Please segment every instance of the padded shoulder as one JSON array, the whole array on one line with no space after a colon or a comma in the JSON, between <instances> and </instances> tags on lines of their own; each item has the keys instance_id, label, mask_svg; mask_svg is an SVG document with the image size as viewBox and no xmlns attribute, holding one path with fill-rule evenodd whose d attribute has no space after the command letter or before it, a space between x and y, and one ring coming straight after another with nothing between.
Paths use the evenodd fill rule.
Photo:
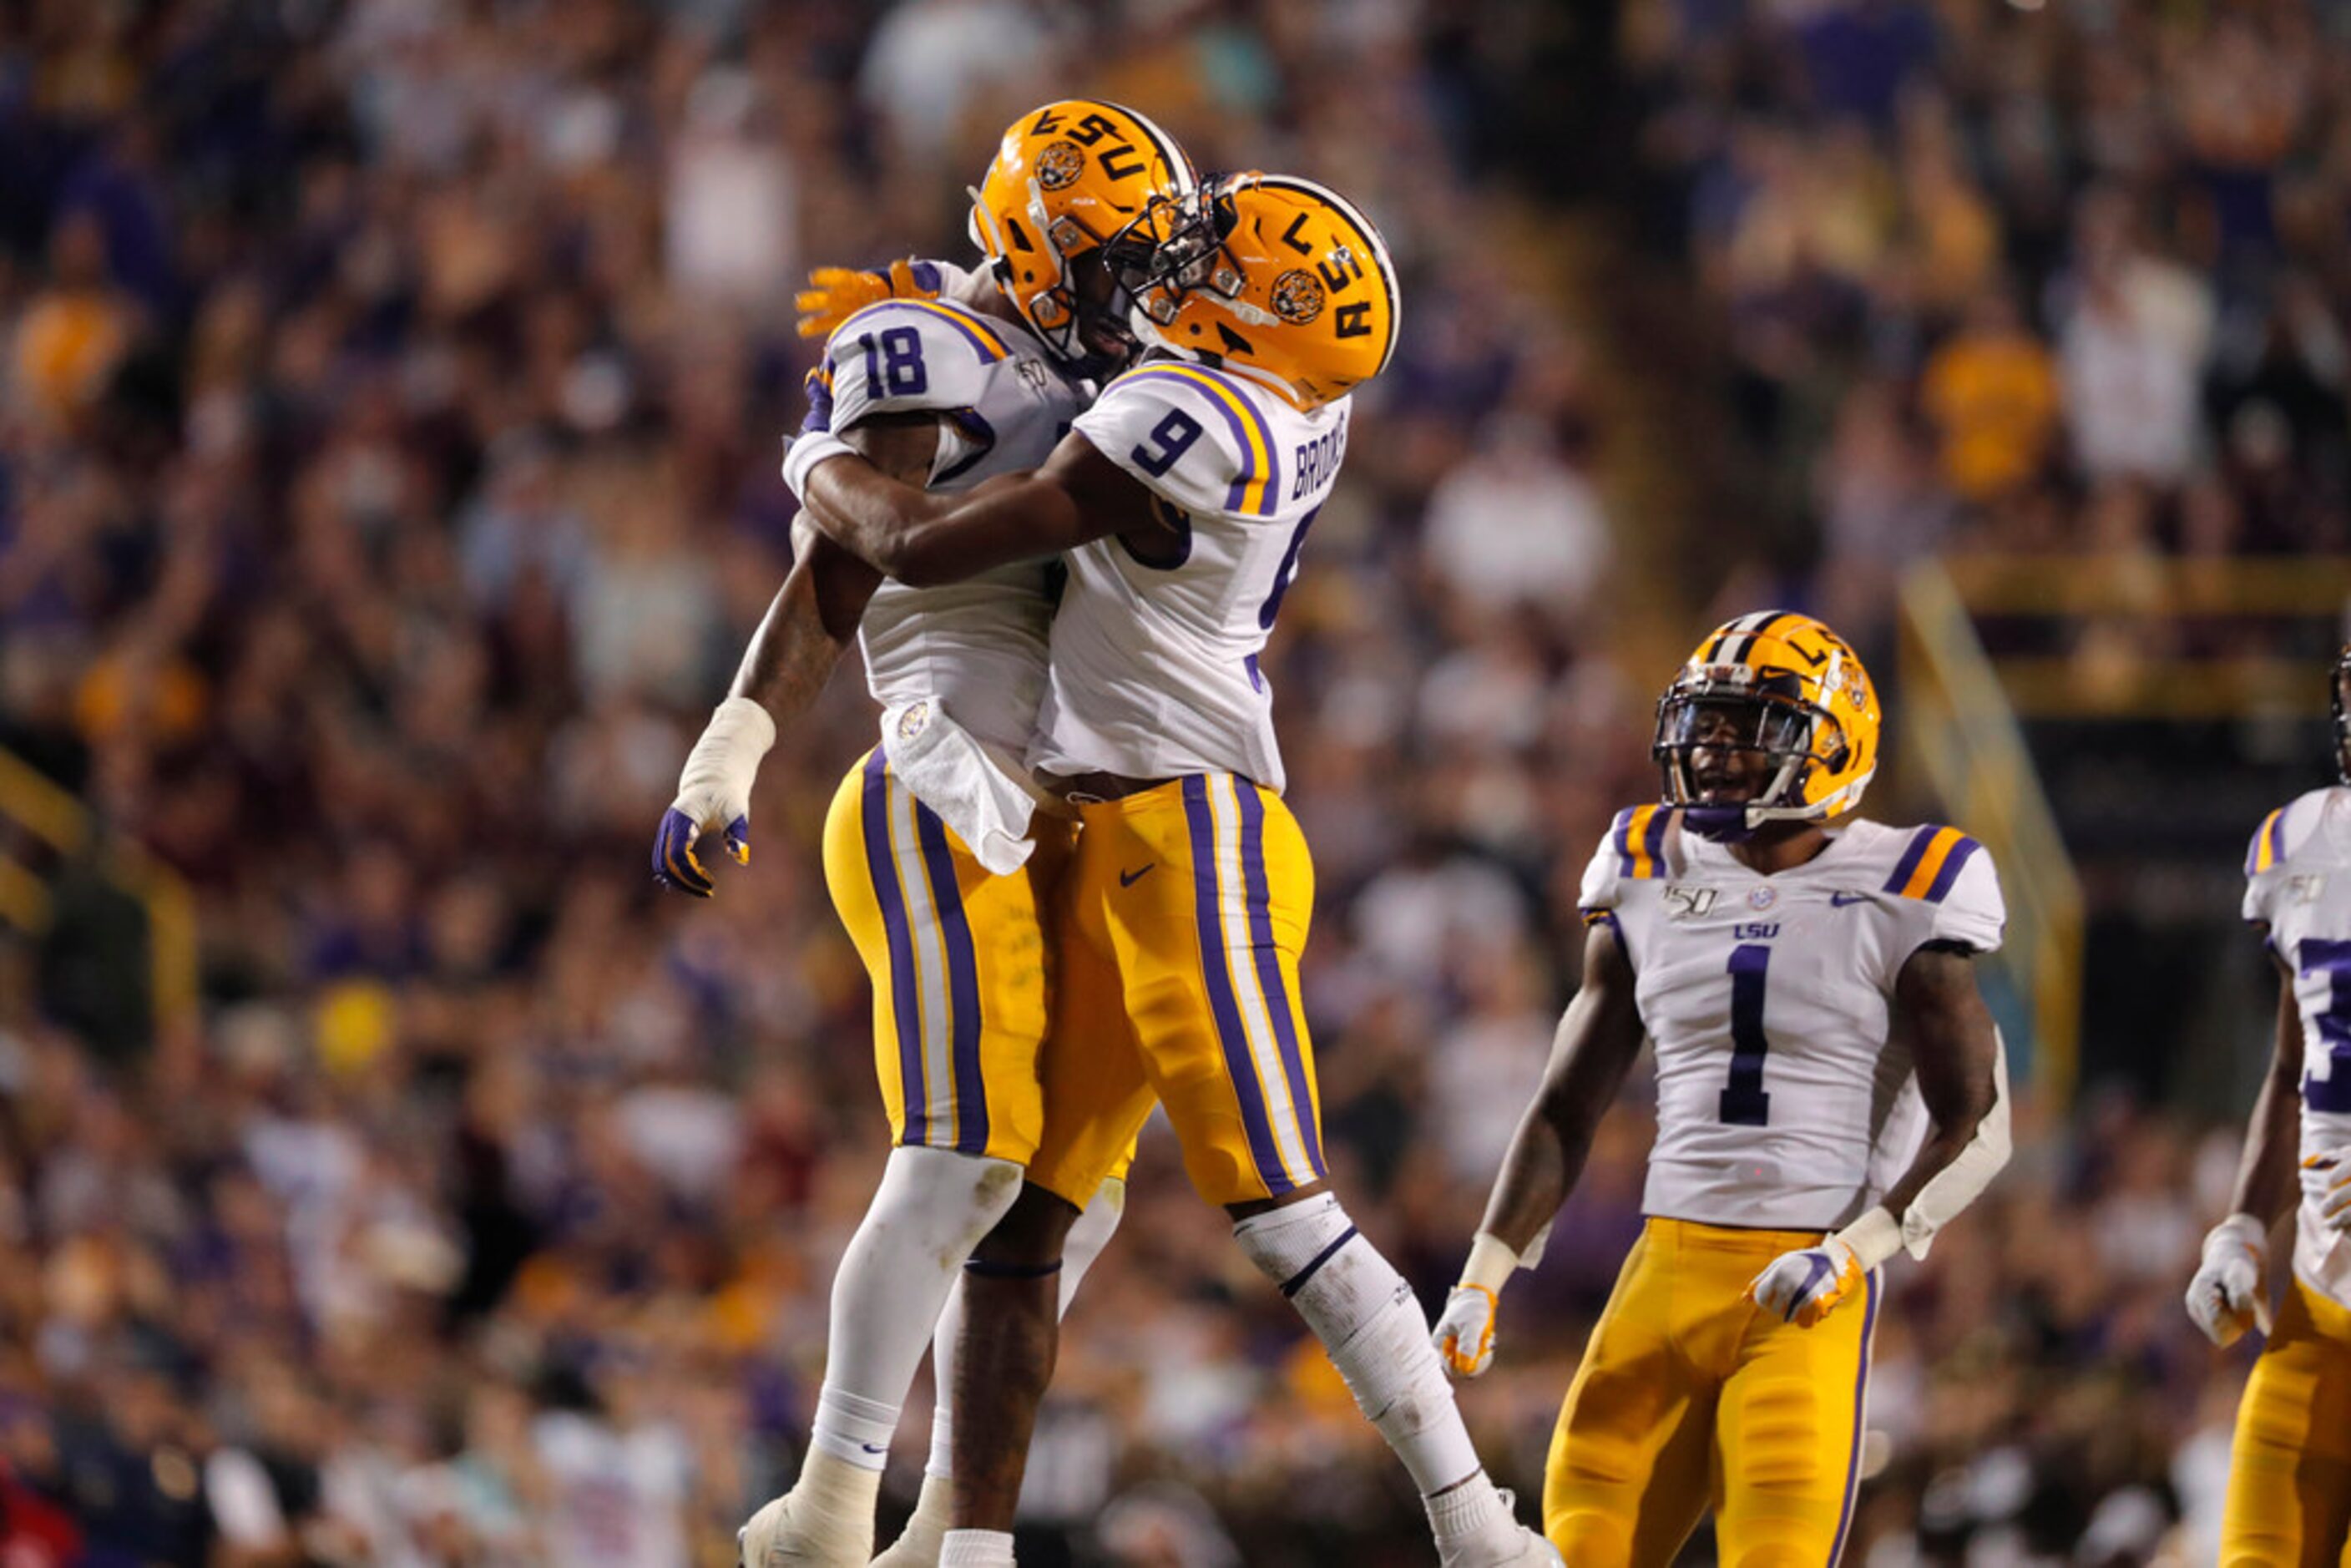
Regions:
<instances>
[{"instance_id":1,"label":"padded shoulder","mask_svg":"<svg viewBox=\"0 0 2351 1568\"><path fill-rule=\"evenodd\" d=\"M1012 356L1012 347L1000 326L972 311L946 302L893 299L872 305L845 319L828 340L825 360L817 375L831 395L831 429L844 432L868 414L905 412L949 412L975 405L981 400L991 366Z\"/></svg>"},{"instance_id":2,"label":"padded shoulder","mask_svg":"<svg viewBox=\"0 0 2351 1568\"><path fill-rule=\"evenodd\" d=\"M1194 514L1223 515L1245 521L1273 519L1281 507L1280 452L1268 392L1207 367L1157 361L1116 379L1073 426L1107 457L1169 503Z\"/></svg>"}]
</instances>

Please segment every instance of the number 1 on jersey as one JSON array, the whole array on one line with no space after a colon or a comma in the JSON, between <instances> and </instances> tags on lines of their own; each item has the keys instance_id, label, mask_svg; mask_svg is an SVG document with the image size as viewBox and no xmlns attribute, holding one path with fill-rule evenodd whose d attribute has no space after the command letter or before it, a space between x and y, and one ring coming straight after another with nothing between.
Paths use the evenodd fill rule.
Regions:
<instances>
[{"instance_id":1,"label":"number 1 on jersey","mask_svg":"<svg viewBox=\"0 0 2351 1568\"><path fill-rule=\"evenodd\" d=\"M1719 1096L1719 1119L1726 1124L1768 1126L1770 1096L1762 1086L1763 1065L1770 1047L1763 1023L1766 978L1771 950L1769 946L1749 944L1734 947L1728 964L1732 981L1730 1028L1733 1047L1729 1082Z\"/></svg>"}]
</instances>

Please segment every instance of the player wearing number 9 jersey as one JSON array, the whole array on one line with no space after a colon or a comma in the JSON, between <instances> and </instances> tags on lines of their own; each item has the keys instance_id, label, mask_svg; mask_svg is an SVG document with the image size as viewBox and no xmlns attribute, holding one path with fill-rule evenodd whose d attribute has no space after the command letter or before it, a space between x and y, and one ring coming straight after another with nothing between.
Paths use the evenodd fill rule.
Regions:
<instances>
[{"instance_id":1,"label":"player wearing number 9 jersey","mask_svg":"<svg viewBox=\"0 0 2351 1568\"><path fill-rule=\"evenodd\" d=\"M2271 1068L2252 1113L2230 1216L2209 1235L2186 1301L2191 1318L2223 1346L2257 1321L2268 1338L2243 1392L2235 1432L2219 1560L2227 1568L2286 1568L2351 1562L2351 788L2333 787L2305 794L2262 821L2248 851L2243 915L2263 931L2280 977ZM2267 1246L2273 1226L2294 1209L2293 1266L2274 1324L2268 1320ZM2351 783L2351 648L2339 654L2332 676L2338 777Z\"/></svg>"},{"instance_id":2,"label":"player wearing number 9 jersey","mask_svg":"<svg viewBox=\"0 0 2351 1568\"><path fill-rule=\"evenodd\" d=\"M938 1383L951 1384L952 1296L965 1255L1013 1203L1059 1082L1049 1030L1050 959L1040 917L1067 866L1077 829L1072 812L1040 799L1025 759L1044 692L1052 589L1046 560L1008 561L949 585L890 583L819 535L807 538L729 698L693 752L653 852L657 874L682 892L712 892L692 845L705 828L745 853L749 788L761 751L821 684L851 627L862 640L868 685L883 715L878 744L844 776L824 824L824 872L835 905L872 978L874 1056L893 1145L880 1187L835 1276L825 1371L808 1457L790 1491L759 1510L739 1533L747 1568L865 1568L872 1554L875 1495L904 1398L936 1326ZM950 495L1044 460L1094 395L1094 379L1125 366L1136 350L1104 245L1155 199L1181 198L1195 187L1188 162L1147 119L1113 104L1074 99L1033 110L1006 131L974 199L971 225L986 269L976 276L940 263L904 263L872 288L847 273L802 303L821 309L849 293L810 383L810 417L795 457L830 444L931 491ZM935 1564L946 1522L946 1405L942 1400L922 1496L906 1532L880 1560L890 1568ZM1072 1240L1060 1284L1065 1301L1118 1220L1124 1150Z\"/></svg>"},{"instance_id":3,"label":"player wearing number 9 jersey","mask_svg":"<svg viewBox=\"0 0 2351 1568\"><path fill-rule=\"evenodd\" d=\"M1055 1338L1049 1285L1070 1226L1155 1102L1165 1106L1196 1190L1231 1214L1240 1248L1297 1307L1425 1497L1442 1562L1450 1567L1557 1563L1479 1467L1408 1286L1348 1220L1327 1186L1298 967L1313 902L1311 861L1280 794L1282 774L1259 655L1346 444L1351 390L1385 365L1398 328L1396 287L1384 242L1352 204L1306 180L1249 172L1155 207L1112 246L1130 246L1134 331L1156 353L1113 384L1038 474L949 502L891 485L857 462L831 459L812 470L801 497L827 532L877 568L909 581L952 580L1008 559L1064 551L1071 577L1053 624L1050 683L1029 759L1082 821L1055 925L1057 1035L1123 1045L1088 1053L1092 1087L1076 1102L1052 1103L1021 1199L973 1256L955 1420L956 1523L944 1563L1008 1564L1012 1512Z\"/></svg>"},{"instance_id":4,"label":"player wearing number 9 jersey","mask_svg":"<svg viewBox=\"0 0 2351 1568\"><path fill-rule=\"evenodd\" d=\"M1647 1219L1566 1396L1547 1469L1543 1520L1552 1542L1578 1568L1667 1563L1709 1504L1725 1564L1834 1563L1850 1521L1880 1265L1905 1244L1917 1255L2007 1158L2004 1066L1970 964L2000 945L2004 912L1990 856L1951 827L1890 828L1852 815L1876 767L1880 721L1875 688L1849 645L1809 616L1768 611L1728 622L1700 644L1661 700L1654 745L1665 798L1618 815L1585 873L1580 895L1587 925L1583 988L1562 1021L1542 1089L1520 1126L1437 1340L1457 1373L1476 1376L1490 1362L1499 1290L1532 1258L1646 1033L1655 1042L1658 1128L1643 1204Z\"/></svg>"}]
</instances>

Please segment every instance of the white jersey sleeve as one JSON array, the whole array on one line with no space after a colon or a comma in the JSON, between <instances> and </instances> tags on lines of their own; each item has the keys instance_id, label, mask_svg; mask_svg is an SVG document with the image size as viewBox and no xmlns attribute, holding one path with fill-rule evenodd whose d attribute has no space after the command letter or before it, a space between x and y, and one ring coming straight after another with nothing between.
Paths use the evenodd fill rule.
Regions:
<instances>
[{"instance_id":1,"label":"white jersey sleeve","mask_svg":"<svg viewBox=\"0 0 2351 1568\"><path fill-rule=\"evenodd\" d=\"M893 299L868 307L846 319L829 340L811 397L829 399L828 428L840 434L881 413L929 413L945 416L949 425L933 464L931 483L936 485L968 472L995 444L996 434L981 411L1010 349L1003 328L973 312L945 302Z\"/></svg>"},{"instance_id":2,"label":"white jersey sleeve","mask_svg":"<svg viewBox=\"0 0 2351 1568\"><path fill-rule=\"evenodd\" d=\"M1629 963L1638 971L1640 959L1635 946L1646 923L1619 919L1619 912L1635 883L1653 883L1678 866L1679 821L1675 812L1660 805L1646 805L1625 810L1616 814L1585 870L1579 892L1579 905L1587 925L1605 925L1614 930Z\"/></svg>"},{"instance_id":3,"label":"white jersey sleeve","mask_svg":"<svg viewBox=\"0 0 2351 1568\"><path fill-rule=\"evenodd\" d=\"M2005 905L1993 860L1975 839L1955 828L1926 826L1916 829L1885 890L1905 899L1919 928L1913 949L1931 942L1954 945L1981 955L1997 951L2001 945L2005 922Z\"/></svg>"},{"instance_id":4,"label":"white jersey sleeve","mask_svg":"<svg viewBox=\"0 0 2351 1568\"><path fill-rule=\"evenodd\" d=\"M2276 925L2291 878L2288 862L2309 841L2323 817L2333 790L2321 789L2304 795L2269 814L2261 824L2249 845L2245 866L2246 888L2241 907L2242 917L2250 923Z\"/></svg>"},{"instance_id":5,"label":"white jersey sleeve","mask_svg":"<svg viewBox=\"0 0 2351 1568\"><path fill-rule=\"evenodd\" d=\"M1110 459L1165 501L1189 515L1271 522L1282 514L1284 465L1276 434L1259 402L1225 378L1183 363L1153 363L1114 381L1094 405L1078 419L1073 428ZM1302 472L1293 476L1293 486L1304 495L1310 476Z\"/></svg>"}]
</instances>

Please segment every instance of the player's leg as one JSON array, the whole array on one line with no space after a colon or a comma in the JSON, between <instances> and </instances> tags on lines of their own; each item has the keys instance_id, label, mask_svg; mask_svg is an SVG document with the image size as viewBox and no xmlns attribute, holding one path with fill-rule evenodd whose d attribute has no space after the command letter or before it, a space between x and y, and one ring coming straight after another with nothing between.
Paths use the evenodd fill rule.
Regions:
<instances>
[{"instance_id":1,"label":"player's leg","mask_svg":"<svg viewBox=\"0 0 2351 1568\"><path fill-rule=\"evenodd\" d=\"M1026 876L993 877L893 779L878 751L844 780L827 818L824 864L834 904L873 980L875 1057L894 1145L881 1184L835 1274L825 1364L809 1457L794 1487L746 1524L743 1545L747 1563L814 1563L862 1568L871 1555L878 1483L904 1398L963 1260L1012 1206L1042 1117L1034 1064L1045 1023L1046 990L1035 888Z\"/></svg>"},{"instance_id":2,"label":"player's leg","mask_svg":"<svg viewBox=\"0 0 2351 1568\"><path fill-rule=\"evenodd\" d=\"M947 1531L952 1527L953 1417L957 1339L963 1330L965 1282L958 1282L940 1316L933 1342L933 1368L937 1390L929 1458L916 1506L898 1541L874 1560L873 1568L937 1568ZM1058 1314L1065 1317L1085 1274L1108 1244L1123 1215L1126 1191L1123 1178L1104 1181L1061 1242ZM977 1409L992 1408L984 1401Z\"/></svg>"},{"instance_id":3,"label":"player's leg","mask_svg":"<svg viewBox=\"0 0 2351 1568\"><path fill-rule=\"evenodd\" d=\"M2245 1387L2234 1437L2220 1556L2220 1568L2319 1568L2351 1561L2351 1312L2291 1281L2272 1335Z\"/></svg>"},{"instance_id":4,"label":"player's leg","mask_svg":"<svg viewBox=\"0 0 2351 1568\"><path fill-rule=\"evenodd\" d=\"M1451 1565L1553 1561L1542 1541L1520 1528L1478 1460L1411 1290L1326 1189L1311 1052L1300 998L1298 959L1306 941L1314 884L1303 837L1279 797L1231 775L1196 776L1086 813L1086 836L1115 849L1126 871L1107 897L1107 924L1147 1072L1184 1145L1187 1173L1201 1194L1234 1215L1236 1239L1253 1264L1282 1291L1321 1342L1359 1405L1409 1471L1426 1503L1442 1560Z\"/></svg>"},{"instance_id":5,"label":"player's leg","mask_svg":"<svg viewBox=\"0 0 2351 1568\"><path fill-rule=\"evenodd\" d=\"M1563 1403L1547 1461L1542 1509L1546 1535L1566 1561L1582 1568L1661 1568L1671 1562L1707 1504L1715 1409L1712 1387L1701 1385L1671 1344L1674 1244L1655 1221L1626 1259Z\"/></svg>"},{"instance_id":6,"label":"player's leg","mask_svg":"<svg viewBox=\"0 0 2351 1568\"><path fill-rule=\"evenodd\" d=\"M1877 1275L1868 1277L1862 1300L1843 1305L1808 1329L1756 1312L1742 1293L1755 1272L1782 1251L1813 1244L1816 1235L1744 1232L1736 1246L1721 1249L1706 1291L1721 1303L1716 1314L1739 1331L1735 1363L1723 1386L1716 1423L1718 1545L1723 1568L1762 1568L1834 1563L1843 1551L1857 1488L1871 1349L1882 1288Z\"/></svg>"},{"instance_id":7,"label":"player's leg","mask_svg":"<svg viewBox=\"0 0 2351 1568\"><path fill-rule=\"evenodd\" d=\"M939 1563L951 1568L988 1568L1011 1563L1011 1529L1037 1410L1058 1354L1058 1316L1075 1287L1070 1273L1099 1253L1116 1215L1103 1206L1103 1192L1123 1187L1137 1134L1154 1102L1125 1014L1119 976L1110 963L1099 902L1088 895L1100 883L1117 883L1117 862L1101 840L1081 836L1050 926L1055 964L1053 1021L1038 1067L1045 1109L1043 1130L1020 1200L976 1252L961 1287L962 1329L952 1356L949 1465L952 1530L945 1536Z\"/></svg>"}]
</instances>

